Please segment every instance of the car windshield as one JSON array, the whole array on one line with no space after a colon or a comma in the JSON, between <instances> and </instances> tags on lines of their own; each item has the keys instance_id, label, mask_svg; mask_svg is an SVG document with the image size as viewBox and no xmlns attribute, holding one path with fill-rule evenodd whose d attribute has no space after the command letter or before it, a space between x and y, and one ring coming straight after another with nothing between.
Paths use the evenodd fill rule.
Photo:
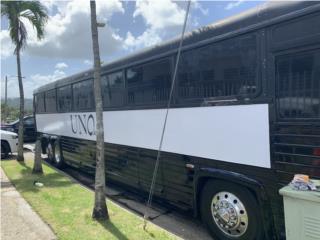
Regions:
<instances>
[{"instance_id":1,"label":"car windshield","mask_svg":"<svg viewBox=\"0 0 320 240\"><path fill-rule=\"evenodd\" d=\"M19 122L19 119L18 119L14 121L9 123L9 125L13 125Z\"/></svg>"},{"instance_id":2,"label":"car windshield","mask_svg":"<svg viewBox=\"0 0 320 240\"><path fill-rule=\"evenodd\" d=\"M33 117L25 117L24 120L25 124L26 122L30 123L33 123L34 121ZM9 124L9 125L13 125L19 123L19 119L18 119L14 121L10 123Z\"/></svg>"}]
</instances>

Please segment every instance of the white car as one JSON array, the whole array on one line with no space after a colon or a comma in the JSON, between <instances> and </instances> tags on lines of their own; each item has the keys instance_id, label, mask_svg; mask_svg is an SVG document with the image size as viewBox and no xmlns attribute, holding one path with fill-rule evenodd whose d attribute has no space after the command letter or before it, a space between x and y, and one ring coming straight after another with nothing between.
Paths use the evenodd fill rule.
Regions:
<instances>
[{"instance_id":1,"label":"white car","mask_svg":"<svg viewBox=\"0 0 320 240\"><path fill-rule=\"evenodd\" d=\"M1 137L1 158L7 158L10 152L11 153L17 152L18 140L18 135L15 133L7 131L1 130L0 129Z\"/></svg>"}]
</instances>

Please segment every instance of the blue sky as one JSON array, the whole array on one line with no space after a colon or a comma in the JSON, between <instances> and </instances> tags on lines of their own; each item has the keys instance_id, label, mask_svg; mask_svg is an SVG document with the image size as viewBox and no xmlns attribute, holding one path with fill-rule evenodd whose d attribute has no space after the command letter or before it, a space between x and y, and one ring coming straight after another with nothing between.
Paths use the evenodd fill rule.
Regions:
<instances>
[{"instance_id":1,"label":"blue sky","mask_svg":"<svg viewBox=\"0 0 320 240\"><path fill-rule=\"evenodd\" d=\"M28 46L24 50L22 56L22 72L24 79L25 97L30 98L34 89L40 86L66 76L88 69L92 67L92 58L90 24L90 12L89 1L85 0L63 1L51 1L41 1L47 8L50 16L46 28L46 36L41 42L37 41L32 27L26 23L29 34ZM134 52L172 38L180 34L185 13L186 3L182 1L174 2L167 0L135 1L102 0L97 2L98 21L105 22L107 26L99 29L99 41L102 61L106 62L114 60ZM239 13L262 4L262 1L239 1L193 1L188 21L187 30L189 31ZM1 41L1 86L3 85L5 75L10 75L8 85L8 97L15 97L19 96L16 74L16 59L13 53L13 48L7 31L8 23L6 18L2 16L0 37ZM1 96L4 97L4 88L1 87Z\"/></svg>"}]
</instances>

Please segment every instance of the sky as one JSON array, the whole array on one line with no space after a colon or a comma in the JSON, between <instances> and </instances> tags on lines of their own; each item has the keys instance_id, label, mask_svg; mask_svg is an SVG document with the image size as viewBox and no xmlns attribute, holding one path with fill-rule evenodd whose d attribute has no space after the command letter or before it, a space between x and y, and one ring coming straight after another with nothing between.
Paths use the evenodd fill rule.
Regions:
<instances>
[{"instance_id":1,"label":"sky","mask_svg":"<svg viewBox=\"0 0 320 240\"><path fill-rule=\"evenodd\" d=\"M92 48L90 22L90 6L88 0L59 1L50 0L41 1L48 11L49 18L45 28L45 36L41 41L37 40L35 32L29 23L25 22L28 33L27 47L22 52L21 60L25 97L32 98L33 90L43 85L73 74L92 68ZM99 40L101 60L105 63L112 61L170 39L181 34L187 3L183 1L157 0L141 1L97 0L97 14L98 22L106 23L105 27L99 29ZM205 1L193 0L191 6L187 24L187 32L234 15L259 5L263 5L264 1L246 1L242 0L230 1ZM1 97L4 97L4 81L6 74L8 78L8 97L19 97L16 63L16 57L13 53L14 49L9 36L8 27L8 21L6 17L1 17L1 30L0 34L1 46Z\"/></svg>"}]
</instances>

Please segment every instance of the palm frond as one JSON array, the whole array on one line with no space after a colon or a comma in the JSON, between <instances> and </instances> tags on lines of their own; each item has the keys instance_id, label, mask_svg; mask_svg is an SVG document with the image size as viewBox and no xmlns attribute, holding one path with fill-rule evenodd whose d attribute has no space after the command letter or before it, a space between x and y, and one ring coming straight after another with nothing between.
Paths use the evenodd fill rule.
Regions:
<instances>
[{"instance_id":1,"label":"palm frond","mask_svg":"<svg viewBox=\"0 0 320 240\"><path fill-rule=\"evenodd\" d=\"M2 16L6 16L8 18L9 26L8 25L10 37L13 43L17 46L19 43L19 15L18 6L17 2L11 1L3 1L5 2L1 2L1 14Z\"/></svg>"},{"instance_id":2,"label":"palm frond","mask_svg":"<svg viewBox=\"0 0 320 240\"><path fill-rule=\"evenodd\" d=\"M44 36L44 26L48 19L47 9L38 1L24 1L22 2L21 3L21 11L20 16L25 18L29 20L32 25L36 30L38 39L42 39Z\"/></svg>"},{"instance_id":3,"label":"palm frond","mask_svg":"<svg viewBox=\"0 0 320 240\"><path fill-rule=\"evenodd\" d=\"M46 8L38 1L1 1L1 16L6 16L9 21L9 31L12 42L16 45L15 53L26 45L28 34L25 26L21 18L27 19L36 30L37 38L40 39L44 37L44 26L47 21L48 17Z\"/></svg>"},{"instance_id":4,"label":"palm frond","mask_svg":"<svg viewBox=\"0 0 320 240\"><path fill-rule=\"evenodd\" d=\"M19 20L18 24L19 28L18 26L19 31L18 42L14 51L15 55L17 52L17 51L23 49L25 47L28 35L26 28L24 24L21 20Z\"/></svg>"}]
</instances>

